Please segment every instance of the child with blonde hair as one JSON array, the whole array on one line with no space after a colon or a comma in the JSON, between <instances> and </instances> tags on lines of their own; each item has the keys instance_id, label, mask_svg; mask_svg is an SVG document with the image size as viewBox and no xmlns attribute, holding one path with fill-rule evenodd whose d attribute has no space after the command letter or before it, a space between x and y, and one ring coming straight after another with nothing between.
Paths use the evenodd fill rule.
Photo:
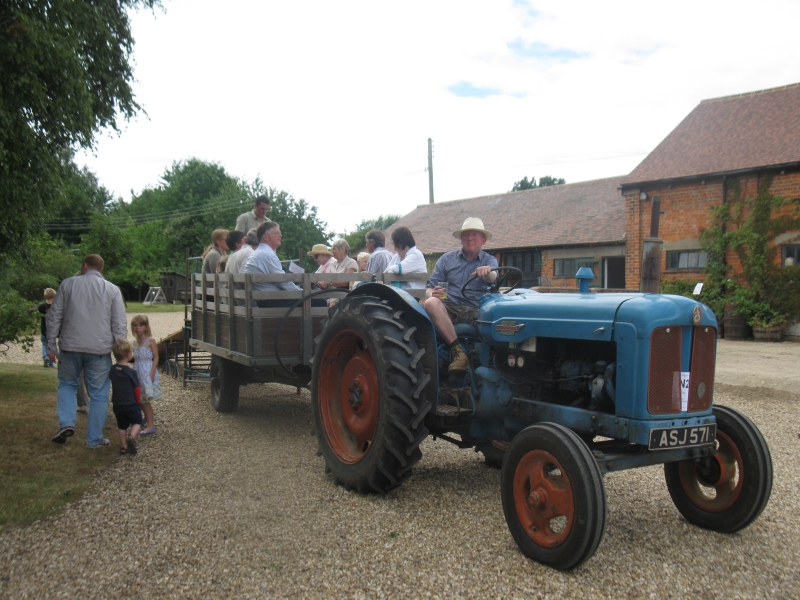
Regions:
<instances>
[{"instance_id":1,"label":"child with blonde hair","mask_svg":"<svg viewBox=\"0 0 800 600\"><path fill-rule=\"evenodd\" d=\"M133 352L136 370L142 387L142 407L146 423L141 435L148 435L156 433L152 402L162 397L159 374L157 369L159 356L157 345L152 336L148 316L140 314L133 317L131 321L131 329L136 339Z\"/></svg>"}]
</instances>

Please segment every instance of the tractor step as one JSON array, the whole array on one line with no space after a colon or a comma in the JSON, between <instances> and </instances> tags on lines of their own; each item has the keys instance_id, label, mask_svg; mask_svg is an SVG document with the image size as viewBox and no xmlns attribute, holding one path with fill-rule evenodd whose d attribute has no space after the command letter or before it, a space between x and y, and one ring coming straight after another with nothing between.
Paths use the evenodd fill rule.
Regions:
<instances>
[{"instance_id":1,"label":"tractor step","mask_svg":"<svg viewBox=\"0 0 800 600\"><path fill-rule=\"evenodd\" d=\"M435 413L437 416L453 418L459 417L473 413L474 402L472 398L471 391L467 386L462 388L441 388Z\"/></svg>"}]
</instances>

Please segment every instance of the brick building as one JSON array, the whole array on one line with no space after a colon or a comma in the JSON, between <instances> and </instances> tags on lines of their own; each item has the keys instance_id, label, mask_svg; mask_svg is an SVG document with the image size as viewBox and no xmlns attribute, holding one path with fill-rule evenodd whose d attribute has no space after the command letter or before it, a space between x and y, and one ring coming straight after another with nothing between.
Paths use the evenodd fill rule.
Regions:
<instances>
[{"instance_id":1,"label":"brick building","mask_svg":"<svg viewBox=\"0 0 800 600\"><path fill-rule=\"evenodd\" d=\"M625 284L628 289L638 289L644 239L650 234L654 200L659 203L658 218L658 237L664 240L661 270L666 277L700 280L705 279L702 271L706 258L700 244L700 232L710 225L712 217L710 209L727 201L733 178L737 182L742 198L756 195L759 179L767 174L772 177L769 193L800 201L800 83L779 88L703 101L620 183L624 200L627 238ZM800 265L800 230L776 236L775 243L782 248L775 260L791 259ZM736 270L739 259L730 251L727 260ZM787 213L794 207L786 206L781 210Z\"/></svg>"},{"instance_id":2,"label":"brick building","mask_svg":"<svg viewBox=\"0 0 800 600\"><path fill-rule=\"evenodd\" d=\"M390 233L395 227L405 226L410 229L420 250L430 258L429 265L443 253L460 248L460 242L451 235L467 217L479 217L493 236L483 249L496 255L500 265L515 266L523 272L522 287L542 285L557 287L571 287L575 285L574 274L581 266L593 267L596 277L591 286L606 288L622 288L625 284L625 265L626 243L624 206L620 191L622 176L592 181L547 187L419 206L387 230L387 246L391 249Z\"/></svg>"}]
</instances>

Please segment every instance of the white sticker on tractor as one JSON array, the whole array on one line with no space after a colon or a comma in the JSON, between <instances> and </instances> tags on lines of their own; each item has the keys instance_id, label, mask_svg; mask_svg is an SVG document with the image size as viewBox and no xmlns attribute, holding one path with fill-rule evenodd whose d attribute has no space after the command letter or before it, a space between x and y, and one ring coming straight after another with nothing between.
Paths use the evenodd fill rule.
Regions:
<instances>
[{"instance_id":1,"label":"white sticker on tractor","mask_svg":"<svg viewBox=\"0 0 800 600\"><path fill-rule=\"evenodd\" d=\"M688 411L689 383L690 377L690 372L681 372L681 412L685 412Z\"/></svg>"}]
</instances>

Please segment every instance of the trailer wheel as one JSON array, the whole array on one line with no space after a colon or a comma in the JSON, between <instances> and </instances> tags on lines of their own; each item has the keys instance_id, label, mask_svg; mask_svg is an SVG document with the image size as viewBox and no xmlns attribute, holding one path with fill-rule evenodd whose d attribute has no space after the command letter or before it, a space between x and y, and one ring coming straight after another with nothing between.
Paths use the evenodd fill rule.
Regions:
<instances>
[{"instance_id":1,"label":"trailer wheel","mask_svg":"<svg viewBox=\"0 0 800 600\"><path fill-rule=\"evenodd\" d=\"M575 568L593 556L603 537L606 523L606 502L605 491L599 467L585 443L572 431L556 424L544 423L530 426L514 437L507 452L502 471L501 495L506 522L514 539L524 554L538 562L560 570Z\"/></svg>"},{"instance_id":2,"label":"trailer wheel","mask_svg":"<svg viewBox=\"0 0 800 600\"><path fill-rule=\"evenodd\" d=\"M773 476L772 460L767 444L758 428L746 417L737 411L723 406L715 406L713 411L717 424L717 453L711 457L668 463L664 465L667 488L677 509L689 522L700 527L723 533L732 533L748 527L762 512L770 499Z\"/></svg>"},{"instance_id":3,"label":"trailer wheel","mask_svg":"<svg viewBox=\"0 0 800 600\"><path fill-rule=\"evenodd\" d=\"M430 408L423 391L430 377L422 372L422 358L426 350L417 344L415 337L416 327L407 323L402 310L395 311L389 304L373 297L357 296L342 299L321 335L314 362L312 380L312 414L321 453L336 482L349 490L383 493L399 485L412 474L412 468L421 458L420 443L428 435L423 419Z\"/></svg>"},{"instance_id":4,"label":"trailer wheel","mask_svg":"<svg viewBox=\"0 0 800 600\"><path fill-rule=\"evenodd\" d=\"M211 381L211 400L213 408L218 412L223 413L233 412L237 409L239 397L239 383L237 373L237 365L232 361L216 356L212 356L210 367Z\"/></svg>"}]
</instances>

